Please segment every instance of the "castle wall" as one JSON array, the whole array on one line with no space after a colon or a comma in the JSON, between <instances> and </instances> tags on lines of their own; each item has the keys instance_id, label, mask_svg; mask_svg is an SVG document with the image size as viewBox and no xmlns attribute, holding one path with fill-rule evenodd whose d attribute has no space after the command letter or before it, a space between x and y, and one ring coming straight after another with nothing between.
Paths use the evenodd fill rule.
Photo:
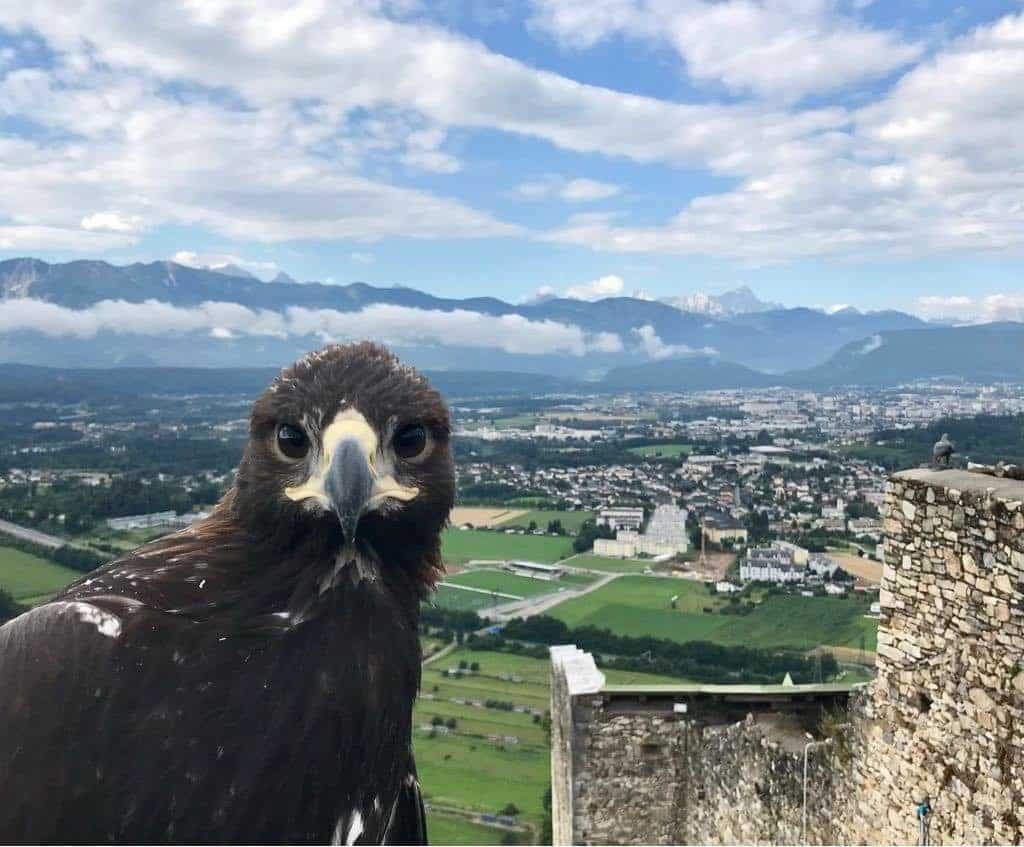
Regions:
<instances>
[{"instance_id":1,"label":"castle wall","mask_svg":"<svg viewBox=\"0 0 1024 847\"><path fill-rule=\"evenodd\" d=\"M794 711L792 703L750 705L750 717L736 716L736 704L716 715L706 702L683 713L637 691L624 700L624 691L593 686L578 694L557 682L562 669L553 666L553 767L556 843L804 843L803 749L809 727L817 740L808 755L807 843L919 843L917 805L927 798L931 804L929 844L1023 843L1024 832L1024 483L964 472L919 470L899 474L890 482L886 499L886 551L878 645L878 680L853 698L844 718L829 717L831 728Z\"/></svg>"},{"instance_id":2,"label":"castle wall","mask_svg":"<svg viewBox=\"0 0 1024 847\"><path fill-rule=\"evenodd\" d=\"M886 498L886 552L878 642L878 677L860 720L850 793L853 802L843 823L844 841L915 843L919 837L914 805L927 797L932 805L929 843L1020 843L1024 838L1020 816L1024 816L1024 631L1022 611L1024 564L1024 483L959 471L916 470L899 474L890 482Z\"/></svg>"}]
</instances>

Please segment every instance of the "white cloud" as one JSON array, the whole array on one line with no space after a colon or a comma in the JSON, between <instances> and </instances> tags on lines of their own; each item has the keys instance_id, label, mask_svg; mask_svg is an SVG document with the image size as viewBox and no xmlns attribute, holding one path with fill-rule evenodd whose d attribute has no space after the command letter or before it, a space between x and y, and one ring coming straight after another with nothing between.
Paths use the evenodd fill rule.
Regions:
<instances>
[{"instance_id":1,"label":"white cloud","mask_svg":"<svg viewBox=\"0 0 1024 847\"><path fill-rule=\"evenodd\" d=\"M191 267L217 270L232 266L238 267L262 279L271 279L281 270L278 264L272 261L251 260L234 254L218 253L203 253L185 250L179 250L171 257L171 261Z\"/></svg>"},{"instance_id":2,"label":"white cloud","mask_svg":"<svg viewBox=\"0 0 1024 847\"><path fill-rule=\"evenodd\" d=\"M697 81L721 83L731 90L790 99L833 90L858 81L880 77L914 61L923 51L919 44L905 42L894 32L872 29L842 13L836 0L608 0L580 4L575 0L534 0L533 26L551 34L569 47L586 48L614 34L667 43L679 53L691 78Z\"/></svg>"},{"instance_id":3,"label":"white cloud","mask_svg":"<svg viewBox=\"0 0 1024 847\"><path fill-rule=\"evenodd\" d=\"M917 313L925 318L952 320L965 323L984 323L1000 321L1024 322L1024 291L1011 293L997 293L975 298L967 296L926 296L917 298L915 304Z\"/></svg>"},{"instance_id":4,"label":"white cloud","mask_svg":"<svg viewBox=\"0 0 1024 847\"><path fill-rule=\"evenodd\" d=\"M621 193L622 187L615 184L587 178L568 179L556 174L549 174L542 177L524 182L516 186L515 193L524 198L534 200L555 196L568 203L590 202L611 197Z\"/></svg>"},{"instance_id":5,"label":"white cloud","mask_svg":"<svg viewBox=\"0 0 1024 847\"><path fill-rule=\"evenodd\" d=\"M652 359L657 360L699 354L710 356L718 354L716 350L710 347L695 349L685 344L668 344L663 341L652 325L646 325L632 330L633 335L637 338L643 351Z\"/></svg>"},{"instance_id":6,"label":"white cloud","mask_svg":"<svg viewBox=\"0 0 1024 847\"><path fill-rule=\"evenodd\" d=\"M563 296L570 299L593 301L610 297L623 296L624 281L620 276L609 274L589 282L570 286L564 291Z\"/></svg>"},{"instance_id":7,"label":"white cloud","mask_svg":"<svg viewBox=\"0 0 1024 847\"><path fill-rule=\"evenodd\" d=\"M80 221L83 229L91 231L95 230L122 233L135 233L142 227L142 219L138 216L127 216L115 211L94 213L85 217Z\"/></svg>"},{"instance_id":8,"label":"white cloud","mask_svg":"<svg viewBox=\"0 0 1024 847\"><path fill-rule=\"evenodd\" d=\"M962 37L907 73L878 102L850 113L844 126L772 145L766 139L744 150L729 149L708 161L712 172L737 178L738 186L725 192L697 197L662 226L625 226L610 221L573 219L543 237L558 242L586 245L597 250L722 256L758 265L804 257L896 259L955 251L1004 251L1024 245L1024 85L1024 15L1011 15Z\"/></svg>"},{"instance_id":9,"label":"white cloud","mask_svg":"<svg viewBox=\"0 0 1024 847\"><path fill-rule=\"evenodd\" d=\"M364 251L355 251L350 254L350 258L354 261L365 265L375 263L375 256L373 253Z\"/></svg>"},{"instance_id":10,"label":"white cloud","mask_svg":"<svg viewBox=\"0 0 1024 847\"><path fill-rule=\"evenodd\" d=\"M499 349L509 353L534 355L560 353L580 356L592 351L615 352L622 349L621 339L613 333L588 333L576 326L549 320L533 321L518 315L489 316L463 310L433 311L378 303L357 312L291 307L282 312L251 309L234 303L206 302L190 309L152 300L141 303L105 300L80 311L33 299L7 299L0 315L0 333L29 330L55 337L91 338L102 332L137 335L172 335L199 331L220 339L248 336L265 336L281 338L315 336L325 342L369 338L393 345L436 345Z\"/></svg>"},{"instance_id":11,"label":"white cloud","mask_svg":"<svg viewBox=\"0 0 1024 847\"><path fill-rule=\"evenodd\" d=\"M625 283L622 277L614 274L608 274L587 282L570 285L561 291L552 285L543 285L537 288L533 295L527 298L527 302L535 302L556 297L587 301L591 302L612 297L631 297L637 299L651 301L656 299L653 295L642 289L636 289L628 293L625 288Z\"/></svg>"},{"instance_id":12,"label":"white cloud","mask_svg":"<svg viewBox=\"0 0 1024 847\"><path fill-rule=\"evenodd\" d=\"M462 126L542 139L567 151L700 169L733 187L693 199L661 225L629 225L611 217L575 217L540 238L600 250L719 256L756 265L808 257L889 259L958 250L1004 251L1024 245L1024 85L1024 21L1013 14L951 42L908 72L870 107L799 108L791 105L802 93L828 91L899 69L919 48L859 23L847 5L820 0L615 0L540 4L537 25L576 36L580 47L614 34L670 41L684 58L689 74L757 97L683 104L584 84L519 62L418 17L368 2L305 3L224 1L216 5L158 0L143 5L125 0L74 4L40 1L0 5L0 27L39 33L54 55L43 67L0 71L0 116L45 129L47 138L0 136L0 249L104 250L138 243L140 231L83 230L83 220L113 212L150 230L165 225L200 227L233 241L373 240L391 236L426 238L529 236L529 231L456 199L394 183L409 168L448 174L462 166L450 137ZM544 194L555 198L571 182L564 179Z\"/></svg>"},{"instance_id":13,"label":"white cloud","mask_svg":"<svg viewBox=\"0 0 1024 847\"><path fill-rule=\"evenodd\" d=\"M559 192L560 197L569 202L585 202L603 199L619 194L621 190L620 186L596 180L584 178L577 178L566 183Z\"/></svg>"}]
</instances>

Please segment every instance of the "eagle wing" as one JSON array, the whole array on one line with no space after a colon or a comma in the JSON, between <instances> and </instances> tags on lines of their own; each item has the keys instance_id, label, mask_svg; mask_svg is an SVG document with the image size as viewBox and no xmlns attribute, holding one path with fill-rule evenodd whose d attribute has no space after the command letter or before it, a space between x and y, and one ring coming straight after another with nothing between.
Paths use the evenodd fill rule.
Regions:
<instances>
[{"instance_id":1,"label":"eagle wing","mask_svg":"<svg viewBox=\"0 0 1024 847\"><path fill-rule=\"evenodd\" d=\"M76 832L68 824L77 819L79 828L95 817L87 807L90 799L70 789L74 786L95 785L104 778L96 766L95 745L101 742L94 730L101 723L111 660L122 625L119 616L97 604L77 601L59 601L37 607L0 627L0 766L0 842L51 842L56 834ZM82 837L100 835L81 830Z\"/></svg>"}]
</instances>

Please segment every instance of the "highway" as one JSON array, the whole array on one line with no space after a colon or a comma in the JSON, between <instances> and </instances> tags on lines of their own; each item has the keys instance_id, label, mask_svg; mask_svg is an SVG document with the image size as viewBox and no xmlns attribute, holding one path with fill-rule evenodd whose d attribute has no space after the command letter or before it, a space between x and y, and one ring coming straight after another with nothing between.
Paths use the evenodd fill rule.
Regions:
<instances>
[{"instance_id":1,"label":"highway","mask_svg":"<svg viewBox=\"0 0 1024 847\"><path fill-rule=\"evenodd\" d=\"M0 532L4 533L29 542L54 549L68 545L67 541L45 533L0 519Z\"/></svg>"}]
</instances>

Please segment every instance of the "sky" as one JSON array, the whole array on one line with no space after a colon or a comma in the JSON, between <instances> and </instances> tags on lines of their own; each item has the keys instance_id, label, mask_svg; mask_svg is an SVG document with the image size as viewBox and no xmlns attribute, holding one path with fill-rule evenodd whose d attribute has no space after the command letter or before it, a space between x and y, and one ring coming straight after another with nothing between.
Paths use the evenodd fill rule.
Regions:
<instances>
[{"instance_id":1,"label":"sky","mask_svg":"<svg viewBox=\"0 0 1024 847\"><path fill-rule=\"evenodd\" d=\"M283 270L299 280L408 285L451 297L492 295L519 301L547 292L591 299L618 294L670 297L749 285L763 298L788 305L898 308L937 318L997 317L1024 306L1024 8L1017 2L915 2L856 0L442 0L204 0L125 1L0 3L0 258L30 255L53 261L94 257L118 263L172 259L191 264L235 263L266 279Z\"/></svg>"}]
</instances>

